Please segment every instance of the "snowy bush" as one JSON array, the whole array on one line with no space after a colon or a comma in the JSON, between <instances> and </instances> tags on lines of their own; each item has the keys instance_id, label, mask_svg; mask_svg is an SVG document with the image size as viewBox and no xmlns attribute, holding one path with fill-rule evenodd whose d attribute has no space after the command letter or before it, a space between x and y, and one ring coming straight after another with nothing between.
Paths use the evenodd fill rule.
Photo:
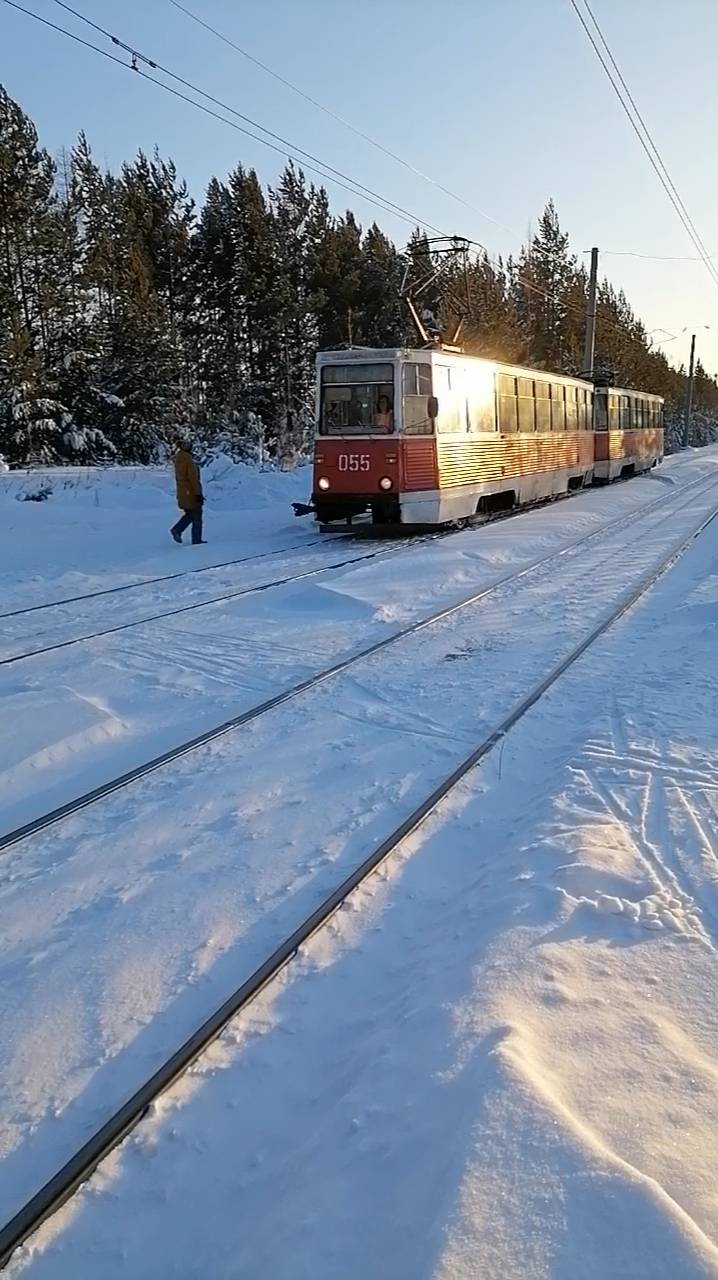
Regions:
<instances>
[{"instance_id":1,"label":"snowy bush","mask_svg":"<svg viewBox=\"0 0 718 1280\"><path fill-rule=\"evenodd\" d=\"M24 490L17 495L17 500L23 502L42 502L47 500L52 494L52 487L48 483L44 483L33 488Z\"/></svg>"},{"instance_id":2,"label":"snowy bush","mask_svg":"<svg viewBox=\"0 0 718 1280\"><path fill-rule=\"evenodd\" d=\"M664 443L666 456L676 452L684 447L685 427L684 406L666 405L664 420ZM690 429L690 447L701 447L718 441L718 419L699 408L692 410Z\"/></svg>"},{"instance_id":3,"label":"snowy bush","mask_svg":"<svg viewBox=\"0 0 718 1280\"><path fill-rule=\"evenodd\" d=\"M77 457L83 460L112 460L116 455L117 449L107 438L102 431L96 428L78 427L73 425L63 433L63 443L67 454L72 458Z\"/></svg>"}]
</instances>

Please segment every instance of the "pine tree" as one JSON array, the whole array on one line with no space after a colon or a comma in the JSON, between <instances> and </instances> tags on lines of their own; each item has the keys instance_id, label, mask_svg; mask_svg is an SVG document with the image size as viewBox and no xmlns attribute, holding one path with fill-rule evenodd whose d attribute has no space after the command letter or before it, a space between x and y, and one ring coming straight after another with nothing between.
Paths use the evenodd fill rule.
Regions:
<instances>
[{"instance_id":1,"label":"pine tree","mask_svg":"<svg viewBox=\"0 0 718 1280\"><path fill-rule=\"evenodd\" d=\"M549 200L539 221L538 229L529 246L522 248L511 281L513 303L518 325L524 339L528 361L540 368L561 370L570 362L575 345L572 339L569 305L576 302L575 278L577 269L576 259L568 249L568 236L562 232L553 202Z\"/></svg>"},{"instance_id":2,"label":"pine tree","mask_svg":"<svg viewBox=\"0 0 718 1280\"><path fill-rule=\"evenodd\" d=\"M352 345L362 345L360 301L362 270L361 228L349 210L344 216L329 223L313 262L313 284L318 331L318 344L321 349L339 348Z\"/></svg>"},{"instance_id":3,"label":"pine tree","mask_svg":"<svg viewBox=\"0 0 718 1280\"><path fill-rule=\"evenodd\" d=\"M286 455L303 446L310 431L313 414L314 360L319 333L314 307L313 259L315 246L322 239L326 196L307 184L303 174L289 163L272 195L272 223L275 246L277 319L279 324L280 336L273 382L274 418L271 427L278 454Z\"/></svg>"},{"instance_id":4,"label":"pine tree","mask_svg":"<svg viewBox=\"0 0 718 1280\"><path fill-rule=\"evenodd\" d=\"M54 191L55 168L47 152L39 147L35 126L0 86L0 378L0 451L11 459L22 459L31 450L46 461L58 457L57 422L49 415L50 387L46 365L53 355L54 308L62 272L57 261L57 224Z\"/></svg>"},{"instance_id":5,"label":"pine tree","mask_svg":"<svg viewBox=\"0 0 718 1280\"><path fill-rule=\"evenodd\" d=\"M505 268L500 258L495 266L484 251L469 268L469 288L470 310L462 337L462 342L471 353L506 362L519 362L522 355L522 343L518 323L509 289L509 269Z\"/></svg>"},{"instance_id":6,"label":"pine tree","mask_svg":"<svg viewBox=\"0 0 718 1280\"><path fill-rule=\"evenodd\" d=\"M403 345L409 341L406 311L399 295L404 273L405 263L393 244L374 223L366 232L362 241L359 270L361 304L360 327L362 344L382 348L389 348Z\"/></svg>"}]
</instances>

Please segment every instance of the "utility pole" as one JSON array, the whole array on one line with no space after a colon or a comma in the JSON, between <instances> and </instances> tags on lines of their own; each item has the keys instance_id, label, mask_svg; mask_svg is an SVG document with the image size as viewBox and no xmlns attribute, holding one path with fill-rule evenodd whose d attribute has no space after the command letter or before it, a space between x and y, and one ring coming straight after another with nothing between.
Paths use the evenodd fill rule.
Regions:
<instances>
[{"instance_id":1,"label":"utility pole","mask_svg":"<svg viewBox=\"0 0 718 1280\"><path fill-rule=\"evenodd\" d=\"M595 246L591 251L591 262L587 302L585 340L582 376L593 381L594 369L596 313L597 275L599 249Z\"/></svg>"},{"instance_id":2,"label":"utility pole","mask_svg":"<svg viewBox=\"0 0 718 1280\"><path fill-rule=\"evenodd\" d=\"M694 333L691 339L689 370L684 423L684 448L689 447L690 441L690 425L692 406L694 379L695 349L696 337Z\"/></svg>"}]
</instances>

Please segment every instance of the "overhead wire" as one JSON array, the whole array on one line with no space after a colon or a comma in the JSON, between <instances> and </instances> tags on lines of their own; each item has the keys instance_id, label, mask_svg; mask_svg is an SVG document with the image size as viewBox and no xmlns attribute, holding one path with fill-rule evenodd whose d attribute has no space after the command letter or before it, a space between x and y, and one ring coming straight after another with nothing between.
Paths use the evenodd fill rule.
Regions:
<instances>
[{"instance_id":1,"label":"overhead wire","mask_svg":"<svg viewBox=\"0 0 718 1280\"><path fill-rule=\"evenodd\" d=\"M214 26L178 0L169 0L170 4L272 78L392 160L483 219L504 230L514 234L513 230L490 214L474 205L459 193L454 191L357 126L333 109L320 101L244 48L224 32Z\"/></svg>"},{"instance_id":2,"label":"overhead wire","mask_svg":"<svg viewBox=\"0 0 718 1280\"><path fill-rule=\"evenodd\" d=\"M131 56L132 62L128 64L108 51L25 7L16 0L2 0L6 5L23 13L37 21L163 89L167 92L226 124L284 157L294 160L323 179L369 202L414 226L422 226L441 235L445 233L346 174L278 135L186 80L126 43L58 0L56 2L96 29ZM266 134L266 139L183 93L139 67L138 60L166 75Z\"/></svg>"},{"instance_id":3,"label":"overhead wire","mask_svg":"<svg viewBox=\"0 0 718 1280\"><path fill-rule=\"evenodd\" d=\"M584 5L630 104L669 186L680 206L701 247L699 251L707 258L711 257L673 181L667 167L659 150L618 65L599 23L591 7L590 0L583 0Z\"/></svg>"},{"instance_id":4,"label":"overhead wire","mask_svg":"<svg viewBox=\"0 0 718 1280\"><path fill-rule=\"evenodd\" d=\"M138 59L251 125L303 157L308 157L312 163L305 165L307 169L363 198L368 198L374 203L381 202L378 206L414 225L435 232L444 239L460 239L489 255L487 249L481 242L463 237L452 237L444 231L407 210L324 161L298 147L211 94L182 77L109 31L63 0L53 0L57 5L88 25L130 55L132 61L130 66L99 47L52 23L20 5L16 0L3 0L7 4L21 11L96 51L210 114L283 155L287 153L214 112L142 70L136 65ZM553 301L562 302L557 296L518 275L518 280L531 290ZM312 164L322 166L326 173L312 168ZM349 181L355 190L345 186ZM289 158L296 159L291 153Z\"/></svg>"},{"instance_id":5,"label":"overhead wire","mask_svg":"<svg viewBox=\"0 0 718 1280\"><path fill-rule=\"evenodd\" d=\"M94 29L123 49L133 57L138 58L163 74L226 111L285 147L290 148L305 160L321 165L327 172L342 180L351 182L360 192L374 200L380 200L390 211L414 224L422 225L442 235L447 234L429 223L424 222L409 211L318 157L300 147L218 98L122 40L67 3L63 0L53 0L57 5Z\"/></svg>"},{"instance_id":6,"label":"overhead wire","mask_svg":"<svg viewBox=\"0 0 718 1280\"><path fill-rule=\"evenodd\" d=\"M224 32L203 18L179 0L167 0L170 4L230 48L278 82L363 140L399 164L405 169L425 181L480 217L513 234L517 234L507 225L473 204L458 193L449 188L381 142L356 126L339 113L317 99L262 60L258 58ZM559 301L554 295L519 275L518 280L528 289L549 299ZM531 245L531 253L549 256L549 251L537 245ZM488 254L483 245L479 245L492 263L497 266L497 259ZM703 261L699 258L685 261Z\"/></svg>"},{"instance_id":7,"label":"overhead wire","mask_svg":"<svg viewBox=\"0 0 718 1280\"><path fill-rule=\"evenodd\" d=\"M570 0L571 5L642 147L663 188L714 283L718 286L718 271L711 261L706 248L674 184L658 150L628 88L587 0L583 2L610 60L610 67L596 41L576 0ZM611 70L611 65L615 68L620 84ZM631 107L635 113L635 119Z\"/></svg>"},{"instance_id":8,"label":"overhead wire","mask_svg":"<svg viewBox=\"0 0 718 1280\"><path fill-rule=\"evenodd\" d=\"M417 227L436 232L441 238L461 240L479 250L492 262L496 261L481 242L448 235L439 228L412 213L355 179L293 144L172 71L101 26L62 0L55 0L56 4L97 31L130 56L130 63L27 8L16 0L1 0L5 4L69 39L148 81L209 116L216 119L271 150L300 164L326 181ZM262 137L147 72L138 65L139 61L171 78L267 135ZM574 314L583 314L576 307L518 274L515 279L529 290L559 304ZM617 325L605 321L603 326L624 333ZM275 145L270 138L283 145Z\"/></svg>"},{"instance_id":9,"label":"overhead wire","mask_svg":"<svg viewBox=\"0 0 718 1280\"><path fill-rule=\"evenodd\" d=\"M518 231L472 203L463 196L415 165L404 157L355 125L333 109L309 94L299 86L251 53L218 28L214 26L178 0L167 0L170 4L278 82L295 93L316 108L413 174L421 179L479 217L514 236L520 236ZM531 251L541 255L550 256L550 251L534 244Z\"/></svg>"},{"instance_id":10,"label":"overhead wire","mask_svg":"<svg viewBox=\"0 0 718 1280\"><path fill-rule=\"evenodd\" d=\"M649 254L633 251L612 251L601 248L600 252L603 257L610 256L615 256L628 257L650 261L669 262L681 262L704 263L704 259L700 257L677 255L661 255ZM711 261L718 258L718 254L707 255ZM588 254L592 250L583 250L584 254Z\"/></svg>"}]
</instances>

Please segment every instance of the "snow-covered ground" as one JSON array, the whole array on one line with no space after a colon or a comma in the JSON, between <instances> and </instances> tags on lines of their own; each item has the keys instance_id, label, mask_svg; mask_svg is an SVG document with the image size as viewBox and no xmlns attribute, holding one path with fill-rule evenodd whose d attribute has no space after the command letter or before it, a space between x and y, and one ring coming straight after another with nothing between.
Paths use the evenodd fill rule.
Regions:
<instances>
[{"instance_id":1,"label":"snow-covered ground","mask_svg":"<svg viewBox=\"0 0 718 1280\"><path fill-rule=\"evenodd\" d=\"M680 483L717 467L714 455L673 460L662 472L606 493L598 490L514 521L428 544L379 547L379 559L343 572L307 578L276 591L244 596L3 666L4 659L292 574L312 572L372 548L332 538L318 545L314 523L293 518L289 502L307 491L308 475L256 474L241 466L206 482L208 547L175 547L166 534L174 512L171 481L163 471L113 470L52 478L53 496L45 503L17 502L14 496L39 477L0 476L11 538L0 613L195 567L253 554L260 559L16 617L0 618L0 688L5 714L0 729L0 835L282 691L333 660L392 632L400 625L465 596L510 570L670 491L669 477Z\"/></svg>"},{"instance_id":2,"label":"snow-covered ground","mask_svg":"<svg viewBox=\"0 0 718 1280\"><path fill-rule=\"evenodd\" d=\"M715 625L718 618L718 530L715 523L671 574L573 669L390 865L362 891L55 1221L16 1257L12 1270L40 1277L121 1276L486 1278L490 1280L718 1276L718 1043L714 996L718 939ZM316 585L246 599L207 623L204 610L153 627L145 664L110 659L138 720L159 647L170 642L165 695L171 702L179 631L194 648L194 702L239 647L249 701L367 640L665 493L666 505L386 651L299 700L8 852L1 861L0 1221L5 1219L260 960L431 788L641 574L718 502L718 449L670 461L655 478L594 492L519 519L337 572ZM78 681L77 652L91 682L107 659L108 639L32 660L36 694ZM25 725L15 716L5 748L21 764ZM90 747L80 746L78 767L60 782L76 795ZM686 509L676 486L705 475ZM22 794L45 800L50 790L43 776Z\"/></svg>"},{"instance_id":3,"label":"snow-covered ground","mask_svg":"<svg viewBox=\"0 0 718 1280\"><path fill-rule=\"evenodd\" d=\"M306 541L317 536L306 521L301 524L292 515L291 501L306 501L311 485L311 470L303 467L292 473L264 471L219 459L203 472L206 501L206 546L181 550L173 544L167 532L178 516L174 495L174 480L169 469L132 467L41 469L0 474L0 506L4 535L3 557L0 569L1 612L202 565L209 565L244 555ZM45 487L52 491L44 502L21 500Z\"/></svg>"}]
</instances>

